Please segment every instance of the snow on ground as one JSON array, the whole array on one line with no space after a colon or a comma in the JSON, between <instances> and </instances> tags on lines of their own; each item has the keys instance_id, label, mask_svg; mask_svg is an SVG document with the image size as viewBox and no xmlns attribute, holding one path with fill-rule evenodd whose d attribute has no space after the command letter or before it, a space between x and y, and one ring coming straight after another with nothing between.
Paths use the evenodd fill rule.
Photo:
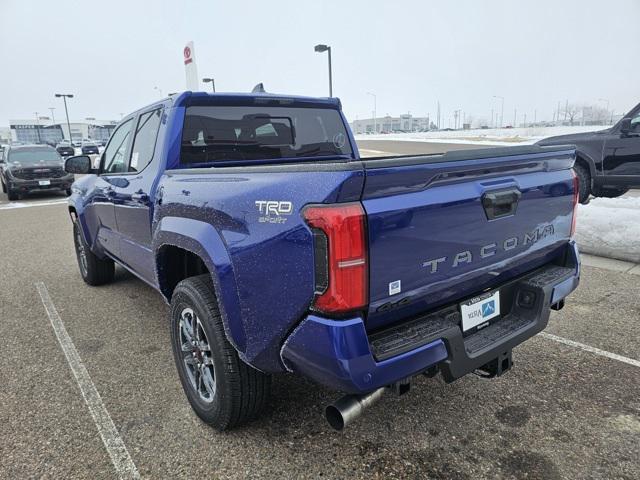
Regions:
<instances>
[{"instance_id":1,"label":"snow on ground","mask_svg":"<svg viewBox=\"0 0 640 480\"><path fill-rule=\"evenodd\" d=\"M555 127L536 127L504 129L484 129L445 131L364 135L356 135L356 140L387 140L444 143L458 143L503 146L523 145L532 144L541 139L552 136L601 130L610 126L557 126Z\"/></svg>"},{"instance_id":2,"label":"snow on ground","mask_svg":"<svg viewBox=\"0 0 640 480\"><path fill-rule=\"evenodd\" d=\"M581 252L606 257L640 263L640 197L627 195L619 198L595 198L587 205L579 205L578 212L576 234L576 240Z\"/></svg>"}]
</instances>

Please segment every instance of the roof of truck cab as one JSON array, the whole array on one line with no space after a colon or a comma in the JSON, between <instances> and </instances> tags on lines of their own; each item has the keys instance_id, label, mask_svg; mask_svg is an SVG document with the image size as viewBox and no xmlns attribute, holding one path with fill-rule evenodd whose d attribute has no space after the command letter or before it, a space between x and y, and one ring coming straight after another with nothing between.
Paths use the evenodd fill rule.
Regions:
<instances>
[{"instance_id":1,"label":"roof of truck cab","mask_svg":"<svg viewBox=\"0 0 640 480\"><path fill-rule=\"evenodd\" d=\"M334 97L314 97L265 93L240 93L229 92L219 93L197 92L186 91L172 96L174 106L209 105L237 105L276 104L294 106L314 106L340 108L341 104L339 99Z\"/></svg>"},{"instance_id":2,"label":"roof of truck cab","mask_svg":"<svg viewBox=\"0 0 640 480\"><path fill-rule=\"evenodd\" d=\"M141 113L163 105L169 107L208 106L208 105L245 106L261 105L301 107L316 107L341 109L340 99L336 97L315 97L266 93L221 92L217 93L184 91L176 93L140 108L130 113L121 119L119 123L126 121Z\"/></svg>"}]
</instances>

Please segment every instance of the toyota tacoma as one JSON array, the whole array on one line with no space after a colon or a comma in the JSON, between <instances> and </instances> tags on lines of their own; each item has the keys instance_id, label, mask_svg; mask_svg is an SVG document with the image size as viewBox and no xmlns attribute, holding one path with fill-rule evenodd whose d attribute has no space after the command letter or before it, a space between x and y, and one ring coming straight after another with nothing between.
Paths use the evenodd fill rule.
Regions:
<instances>
[{"instance_id":1,"label":"toyota tacoma","mask_svg":"<svg viewBox=\"0 0 640 480\"><path fill-rule=\"evenodd\" d=\"M386 392L407 393L415 376L440 374L447 383L473 372L490 379L512 369L512 349L545 328L552 309L559 310L580 279L579 255L574 240L577 186L572 169L576 154L572 146L532 146L460 151L429 155L361 158L338 99L284 96L265 93L233 94L183 92L126 116L114 131L96 169L86 155L66 159L67 172L86 175L75 182L69 206L80 273L89 286L112 282L116 263L158 290L170 307L171 342L177 370L188 401L201 419L223 431L256 417L267 403L272 375L286 371L301 375L344 395L325 410L328 422L340 430Z\"/></svg>"}]
</instances>

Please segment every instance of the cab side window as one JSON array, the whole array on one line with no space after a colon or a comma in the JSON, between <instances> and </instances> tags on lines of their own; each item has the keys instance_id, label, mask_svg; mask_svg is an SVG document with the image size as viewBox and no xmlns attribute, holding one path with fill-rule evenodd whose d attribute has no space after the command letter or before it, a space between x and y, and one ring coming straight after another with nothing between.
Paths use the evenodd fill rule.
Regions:
<instances>
[{"instance_id":1,"label":"cab side window","mask_svg":"<svg viewBox=\"0 0 640 480\"><path fill-rule=\"evenodd\" d=\"M158 133L162 115L162 109L158 109L142 114L139 118L133 143L132 152L128 172L138 172L143 170L153 159Z\"/></svg>"},{"instance_id":2,"label":"cab side window","mask_svg":"<svg viewBox=\"0 0 640 480\"><path fill-rule=\"evenodd\" d=\"M132 120L127 120L114 131L103 155L103 173L121 173L126 171L126 153L129 137L133 124Z\"/></svg>"}]
</instances>

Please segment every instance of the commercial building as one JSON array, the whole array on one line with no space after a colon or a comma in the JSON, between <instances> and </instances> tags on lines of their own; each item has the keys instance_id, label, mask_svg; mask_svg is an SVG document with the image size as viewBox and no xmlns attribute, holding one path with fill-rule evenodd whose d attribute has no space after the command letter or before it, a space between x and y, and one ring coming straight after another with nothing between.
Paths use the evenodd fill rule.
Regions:
<instances>
[{"instance_id":1,"label":"commercial building","mask_svg":"<svg viewBox=\"0 0 640 480\"><path fill-rule=\"evenodd\" d=\"M357 119L351 123L351 127L355 134L403 132L422 131L429 130L432 126L429 117L414 117L410 114L404 114L397 117L386 116L379 118Z\"/></svg>"},{"instance_id":2,"label":"commercial building","mask_svg":"<svg viewBox=\"0 0 640 480\"><path fill-rule=\"evenodd\" d=\"M80 122L70 122L71 133L66 122L57 123L53 123L47 118L41 120L10 120L11 140L15 142L28 143L44 143L55 144L62 140L71 138L74 141L79 141L85 138L97 141L107 140L115 128L117 122L112 120L96 120L92 119Z\"/></svg>"}]
</instances>

